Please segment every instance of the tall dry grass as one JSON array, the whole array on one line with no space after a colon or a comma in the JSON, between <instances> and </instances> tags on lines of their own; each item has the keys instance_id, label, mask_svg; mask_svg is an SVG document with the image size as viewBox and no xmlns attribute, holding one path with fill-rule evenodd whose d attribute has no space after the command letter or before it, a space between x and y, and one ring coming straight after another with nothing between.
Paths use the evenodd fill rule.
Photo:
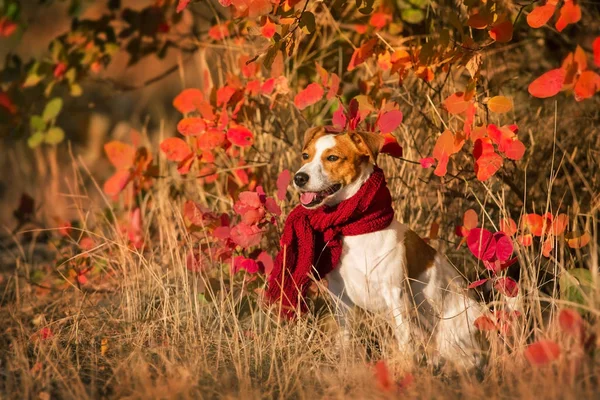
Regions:
<instances>
[{"instance_id":1,"label":"tall dry grass","mask_svg":"<svg viewBox=\"0 0 600 400\"><path fill-rule=\"evenodd\" d=\"M566 211L579 229L587 229L593 236L591 244L573 253L561 241L549 259L542 256L539 247L517 248L520 268L520 295L512 305L523 311L523 321L508 336L489 335L488 365L481 371L439 369L430 364L417 362L422 358L418 346L408 353L397 350L385 317L356 313L353 345L340 351L335 342L336 325L325 300L314 299L313 312L293 323L283 322L256 304L255 288L263 282L239 275L232 277L228 266L218 263L203 274L187 271L185 256L203 238L187 233L181 209L186 198L201 202L218 211L230 211L232 206L224 177L210 190L172 172L161 157L161 171L168 171L141 204L147 241L142 252L129 247L112 212L112 203L101 194L100 183L74 151L55 176L63 189L59 195L81 222L80 232L94 238L95 247L71 257L89 257L98 270L97 278L87 285L65 284L61 289L45 290L30 279L37 269L54 275L69 258L52 264L56 250L44 237L56 234L51 230L6 235L2 242L11 266L0 270L0 398L26 398L352 398L595 398L598 390L598 360L579 353L574 342L557 328L556 311L567 304L559 298L555 279L545 283L547 276L558 276L567 269L583 266L593 271L595 289L586 297L590 333L599 333L600 291L598 280L600 177L597 98L580 105L569 101L532 103L522 88L541 67L528 70L522 65L539 65L535 44L527 41L504 51L489 51L486 67L486 92L514 94L516 109L508 118L517 122L529 151L522 162L508 163L500 176L483 184L460 172L441 181L414 162L429 154L440 128L460 121L443 120L438 108L444 96L462 88L461 74L453 74L439 93L412 77L401 87L389 86L406 117L397 135L405 150L404 160L380 158L393 195L397 218L425 237L433 222L440 224L440 238L433 242L471 282L485 270L463 249L456 250L457 241L453 231L467 208L475 208L486 227L497 227L501 217L512 216L516 221L521 214ZM272 193L278 172L299 167L299 140L306 126L325 122L330 104L312 112L310 121L304 120L287 97L270 110L267 102L254 109L251 128L257 134L254 149L247 154L261 184ZM285 71L291 83L303 86L306 69L333 56L341 60L337 47L339 27L327 12L319 14L320 46L330 50L320 53L299 49ZM546 367L532 367L523 359L523 350L530 341L541 338L555 339L564 349L559 360ZM225 82L226 71L235 71L236 57L243 50L230 43L226 47L206 46L214 83ZM383 392L373 374L372 362L384 359L397 380L412 374L415 381L400 393ZM148 132L146 139L153 149L161 138L173 135L173 127L165 124L159 132ZM275 228L262 244L266 250L275 251L278 238ZM472 165L469 154L455 156L454 169ZM489 305L506 306L505 298L487 298ZM392 46L402 45L407 38L384 38ZM39 337L42 328L49 328L53 335L45 339ZM284 204L284 215L295 205L294 199ZM182 79L199 71L180 70ZM354 93L354 85L347 83L345 95ZM118 203L113 212L118 216L124 209Z\"/></svg>"}]
</instances>

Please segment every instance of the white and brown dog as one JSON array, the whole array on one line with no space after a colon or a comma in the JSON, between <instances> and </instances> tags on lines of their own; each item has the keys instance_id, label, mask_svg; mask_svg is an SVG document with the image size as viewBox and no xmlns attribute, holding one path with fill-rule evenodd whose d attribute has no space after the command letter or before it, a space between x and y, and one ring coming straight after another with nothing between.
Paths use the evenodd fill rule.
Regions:
<instances>
[{"instance_id":1,"label":"white and brown dog","mask_svg":"<svg viewBox=\"0 0 600 400\"><path fill-rule=\"evenodd\" d=\"M482 306L468 296L462 277L445 261L443 257L406 226L394 219L388 227L382 230L360 235L343 237L343 249L339 265L327 275L328 288L336 300L336 313L345 337L350 337L346 320L349 309L356 306L375 313L387 313L393 317L396 338L402 350L415 343L410 338L424 340L435 356L452 363L473 366L479 364L481 349L478 333L473 321L482 314ZM355 195L374 170L375 159L382 144L381 136L372 133L346 132L335 134L328 133L322 128L312 128L306 132L302 154L302 166L294 176L294 184L301 194L301 203L307 208L315 208L325 205L333 206Z\"/></svg>"}]
</instances>

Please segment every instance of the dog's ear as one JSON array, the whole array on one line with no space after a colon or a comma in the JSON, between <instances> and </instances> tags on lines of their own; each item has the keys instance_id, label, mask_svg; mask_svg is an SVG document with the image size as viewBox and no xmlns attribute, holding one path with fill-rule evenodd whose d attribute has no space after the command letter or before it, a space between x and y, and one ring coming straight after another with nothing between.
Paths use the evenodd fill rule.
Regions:
<instances>
[{"instance_id":1,"label":"dog's ear","mask_svg":"<svg viewBox=\"0 0 600 400\"><path fill-rule=\"evenodd\" d=\"M304 135L303 144L303 149L307 146L310 141L314 139L317 135L321 136L326 133L324 128L322 127L312 127L307 130Z\"/></svg>"},{"instance_id":2,"label":"dog's ear","mask_svg":"<svg viewBox=\"0 0 600 400\"><path fill-rule=\"evenodd\" d=\"M381 135L370 132L354 131L349 133L350 137L360 150L364 152L363 154L369 157L371 162L376 165L376 160L380 150L384 143L384 139Z\"/></svg>"}]
</instances>

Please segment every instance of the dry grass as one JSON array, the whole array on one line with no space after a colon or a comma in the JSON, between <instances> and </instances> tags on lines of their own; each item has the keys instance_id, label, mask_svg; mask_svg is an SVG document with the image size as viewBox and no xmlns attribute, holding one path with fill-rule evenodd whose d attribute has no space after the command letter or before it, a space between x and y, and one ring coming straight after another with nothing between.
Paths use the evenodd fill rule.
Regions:
<instances>
[{"instance_id":1,"label":"dry grass","mask_svg":"<svg viewBox=\"0 0 600 400\"><path fill-rule=\"evenodd\" d=\"M105 212L106 202L77 154L60 168L61 186L70 177L62 199L81 222L81 232L94 237L96 246L68 261L87 257L97 269L87 285L68 283L48 291L31 281L38 269L60 282L63 259L57 258L53 230L5 237L3 258L11 265L0 270L0 398L324 398L381 398L399 396L381 391L373 374L372 362L384 358L397 380L412 372L415 381L401 395L410 398L594 398L598 388L599 365L597 359L579 354L574 343L556 328L556 309L567 304L558 299L555 279L542 289L541 280L580 265L589 268L598 283L600 172L597 97L582 105L563 99L560 104L532 102L520 94L532 76L520 76L514 65L521 65L536 47L528 41L509 52L490 53L484 78L490 95L515 93L516 110L502 123L517 121L529 151L524 161L508 165L502 175L485 184L469 178L470 155L455 155L455 169L468 169L442 182L416 164L387 158L382 160L395 201L397 218L426 237L433 222L440 223L440 239L434 242L470 280L483 270L464 249L457 251L453 230L467 208L474 208L488 227L497 226L501 216L510 215L516 220L521 213L566 211L579 229L587 229L593 236L592 244L576 252L559 245L549 260L536 248L517 248L521 273L519 302L524 312L523 322L507 337L490 337L489 363L482 372L441 370L413 361L420 358L418 347L411 355L398 352L382 317L360 314L353 347L340 353L333 340L336 327L324 302L315 299L314 312L294 323L282 323L256 304L254 289L261 286L263 278L253 281L241 275L231 277L228 266L217 263L203 275L189 272L185 263L186 252L204 238L188 234L181 211L184 199L198 200L216 210L229 212L232 204L224 177L210 191L173 173L159 180L142 204L147 240L143 251L132 250L119 232L119 225ZM257 144L248 154L259 182L272 193L277 175L283 168L293 170L299 165L298 150L299 137L308 124L287 99L269 111L267 102L250 111ZM391 86L392 98L399 103L406 117L398 135L408 161L428 155L441 125L439 101L462 86L460 75L453 75L439 94L416 79L409 79L402 88ZM560 360L548 366L535 369L523 360L523 349L533 338L552 338L564 346ZM308 50L298 51L287 75L296 86L304 77L303 70L338 53L313 54ZM208 54L215 82L220 81L235 62L234 46ZM599 333L600 286L586 298L589 332ZM338 39L334 23L322 12L321 46L334 49ZM276 248L277 233L275 229L262 244L272 253ZM322 123L329 107L313 111L311 123ZM149 134L148 142L171 135L171 127ZM44 340L39 337L41 328L49 328L54 335ZM116 205L116 216L123 212L123 205ZM296 203L286 202L285 213ZM348 82L346 95L355 88ZM162 159L162 171L169 169Z\"/></svg>"}]
</instances>

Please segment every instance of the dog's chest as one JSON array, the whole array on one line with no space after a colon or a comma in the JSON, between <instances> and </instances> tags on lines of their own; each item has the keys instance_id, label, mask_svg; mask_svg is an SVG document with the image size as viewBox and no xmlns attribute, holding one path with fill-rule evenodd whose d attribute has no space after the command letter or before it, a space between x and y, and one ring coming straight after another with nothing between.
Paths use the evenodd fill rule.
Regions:
<instances>
[{"instance_id":1,"label":"dog's chest","mask_svg":"<svg viewBox=\"0 0 600 400\"><path fill-rule=\"evenodd\" d=\"M386 299L388 288L401 288L404 277L404 266L406 258L403 240L407 227L394 220L388 227L382 230L361 235L344 237L342 254L339 266L329 274L330 287L335 291L343 290L344 294L350 298L354 304L371 311L379 311L386 308Z\"/></svg>"}]
</instances>

